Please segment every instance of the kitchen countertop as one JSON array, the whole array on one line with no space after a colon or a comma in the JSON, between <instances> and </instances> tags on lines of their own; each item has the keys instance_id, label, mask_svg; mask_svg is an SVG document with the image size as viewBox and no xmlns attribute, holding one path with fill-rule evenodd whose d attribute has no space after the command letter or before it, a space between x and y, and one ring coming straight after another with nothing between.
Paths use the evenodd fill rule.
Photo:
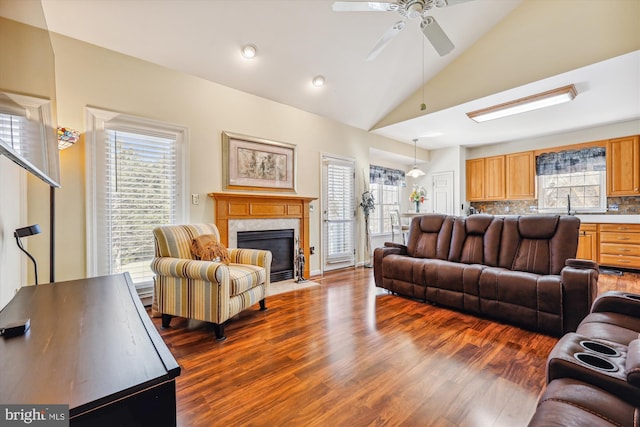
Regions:
<instances>
[{"instance_id":1,"label":"kitchen countertop","mask_svg":"<svg viewBox=\"0 0 640 427\"><path fill-rule=\"evenodd\" d=\"M589 215L587 214L580 214L576 215L581 221L583 223L622 223L627 224L640 223L640 215L634 215L600 214L602 215L594 214Z\"/></svg>"}]
</instances>

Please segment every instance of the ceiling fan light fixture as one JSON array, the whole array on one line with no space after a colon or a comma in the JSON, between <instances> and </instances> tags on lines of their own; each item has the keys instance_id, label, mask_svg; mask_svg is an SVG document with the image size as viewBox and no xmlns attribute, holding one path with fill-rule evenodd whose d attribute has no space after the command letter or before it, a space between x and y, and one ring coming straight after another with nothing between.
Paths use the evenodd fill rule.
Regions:
<instances>
[{"instance_id":1,"label":"ceiling fan light fixture","mask_svg":"<svg viewBox=\"0 0 640 427\"><path fill-rule=\"evenodd\" d=\"M495 119L506 117L517 114L547 107L558 104L572 101L578 94L574 84L569 85L547 91L493 106L486 108L466 113L469 118L479 123Z\"/></svg>"},{"instance_id":2,"label":"ceiling fan light fixture","mask_svg":"<svg viewBox=\"0 0 640 427\"><path fill-rule=\"evenodd\" d=\"M251 44L245 44L241 49L241 55L246 59L252 59L256 56L257 52L257 49L255 45Z\"/></svg>"},{"instance_id":3,"label":"ceiling fan light fixture","mask_svg":"<svg viewBox=\"0 0 640 427\"><path fill-rule=\"evenodd\" d=\"M411 19L416 19L422 16L422 15L424 11L424 2L421 0L414 0L408 4L406 8L407 16Z\"/></svg>"},{"instance_id":4,"label":"ceiling fan light fixture","mask_svg":"<svg viewBox=\"0 0 640 427\"><path fill-rule=\"evenodd\" d=\"M424 172L417 167L417 157L416 153L417 147L417 143L418 139L413 139L414 145L414 164L411 170L404 175L414 178L417 178L425 175L425 172Z\"/></svg>"},{"instance_id":5,"label":"ceiling fan light fixture","mask_svg":"<svg viewBox=\"0 0 640 427\"><path fill-rule=\"evenodd\" d=\"M313 86L318 87L320 87L324 86L325 82L325 77L321 75L316 75L312 80L312 82Z\"/></svg>"}]
</instances>

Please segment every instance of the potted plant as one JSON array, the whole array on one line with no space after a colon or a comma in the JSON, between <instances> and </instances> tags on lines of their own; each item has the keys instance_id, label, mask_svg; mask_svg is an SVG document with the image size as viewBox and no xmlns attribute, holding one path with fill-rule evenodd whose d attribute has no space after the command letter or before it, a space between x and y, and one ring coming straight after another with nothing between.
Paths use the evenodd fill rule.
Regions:
<instances>
[{"instance_id":1,"label":"potted plant","mask_svg":"<svg viewBox=\"0 0 640 427\"><path fill-rule=\"evenodd\" d=\"M368 259L365 263L365 267L372 268L371 257L371 247L369 227L369 215L374 211L375 207L375 200L373 195L367 187L361 196L361 201L359 205L362 208L365 220L366 251Z\"/></svg>"}]
</instances>

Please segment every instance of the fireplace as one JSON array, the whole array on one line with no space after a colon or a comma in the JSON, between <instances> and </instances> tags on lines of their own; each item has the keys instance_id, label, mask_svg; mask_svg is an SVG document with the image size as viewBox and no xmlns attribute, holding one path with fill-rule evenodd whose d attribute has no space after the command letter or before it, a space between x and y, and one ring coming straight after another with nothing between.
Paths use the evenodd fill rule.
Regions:
<instances>
[{"instance_id":1,"label":"fireplace","mask_svg":"<svg viewBox=\"0 0 640 427\"><path fill-rule=\"evenodd\" d=\"M309 221L310 203L316 198L293 195L275 195L248 193L239 193L217 192L208 195L215 200L214 219L220 233L221 242L228 247L237 247L236 233L243 231L295 229L294 241L298 239L306 260L310 260L309 229ZM309 262L304 264L303 277L310 277Z\"/></svg>"},{"instance_id":2,"label":"fireplace","mask_svg":"<svg viewBox=\"0 0 640 427\"><path fill-rule=\"evenodd\" d=\"M241 231L237 232L237 248L248 248L270 250L273 256L272 261L270 278L271 282L275 282L293 278L294 274L293 258L294 258L294 229L285 229L281 230Z\"/></svg>"}]
</instances>

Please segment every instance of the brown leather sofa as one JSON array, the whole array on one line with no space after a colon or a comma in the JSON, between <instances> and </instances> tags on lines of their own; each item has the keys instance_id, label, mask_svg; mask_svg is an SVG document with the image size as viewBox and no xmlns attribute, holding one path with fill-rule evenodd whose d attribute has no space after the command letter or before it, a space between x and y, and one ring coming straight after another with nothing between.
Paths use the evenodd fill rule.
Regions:
<instances>
[{"instance_id":1,"label":"brown leather sofa","mask_svg":"<svg viewBox=\"0 0 640 427\"><path fill-rule=\"evenodd\" d=\"M573 259L576 254L580 221L577 217L552 215L510 216L474 215L462 217L439 214L430 214L412 218L407 245L388 243L374 251L374 273L376 286L388 289L394 293L502 321L555 336L573 331L587 314L597 291L598 268L594 262Z\"/></svg>"},{"instance_id":2,"label":"brown leather sofa","mask_svg":"<svg viewBox=\"0 0 640 427\"><path fill-rule=\"evenodd\" d=\"M530 422L529 426L610 426L640 426L640 295L616 291L601 294L594 302L591 311L579 325L575 333L568 333L561 338L548 357L547 372L547 387L539 401L537 410Z\"/></svg>"}]
</instances>

